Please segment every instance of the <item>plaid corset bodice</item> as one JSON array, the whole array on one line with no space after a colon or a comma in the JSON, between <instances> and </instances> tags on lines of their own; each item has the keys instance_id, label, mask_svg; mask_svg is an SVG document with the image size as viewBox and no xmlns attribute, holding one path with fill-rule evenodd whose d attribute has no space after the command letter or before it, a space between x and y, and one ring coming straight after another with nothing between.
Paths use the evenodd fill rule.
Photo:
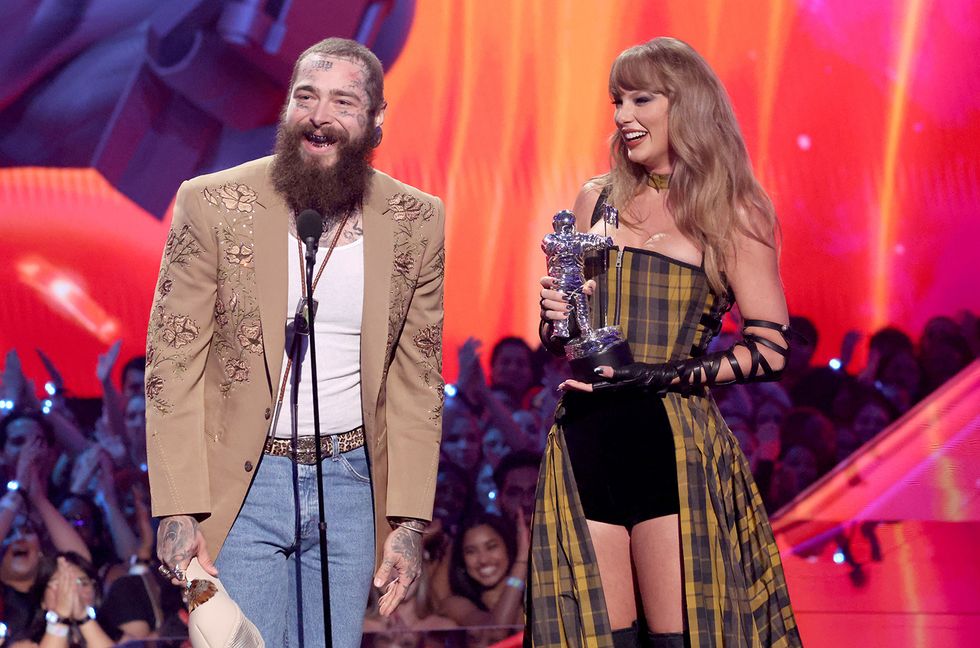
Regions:
<instances>
[{"instance_id":1,"label":"plaid corset bodice","mask_svg":"<svg viewBox=\"0 0 980 648\"><path fill-rule=\"evenodd\" d=\"M710 340L720 331L722 318L731 306L730 295L719 296L711 290L704 269L651 251L627 247L621 251L617 247L607 251L604 258L590 259L589 265L594 271L597 287L591 301L591 323L594 328L616 324L623 327L636 361L656 363L702 355Z\"/></svg>"}]
</instances>

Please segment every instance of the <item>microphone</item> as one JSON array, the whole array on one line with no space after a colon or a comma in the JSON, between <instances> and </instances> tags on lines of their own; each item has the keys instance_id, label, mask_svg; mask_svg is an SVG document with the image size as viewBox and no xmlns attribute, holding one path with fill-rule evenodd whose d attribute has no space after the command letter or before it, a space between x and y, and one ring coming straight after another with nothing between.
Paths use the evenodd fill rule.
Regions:
<instances>
[{"instance_id":1,"label":"microphone","mask_svg":"<svg viewBox=\"0 0 980 648\"><path fill-rule=\"evenodd\" d=\"M298 215L296 223L298 236L304 243L306 247L306 257L311 264L314 261L318 247L319 239L323 231L323 217L316 211L312 209L306 209Z\"/></svg>"}]
</instances>

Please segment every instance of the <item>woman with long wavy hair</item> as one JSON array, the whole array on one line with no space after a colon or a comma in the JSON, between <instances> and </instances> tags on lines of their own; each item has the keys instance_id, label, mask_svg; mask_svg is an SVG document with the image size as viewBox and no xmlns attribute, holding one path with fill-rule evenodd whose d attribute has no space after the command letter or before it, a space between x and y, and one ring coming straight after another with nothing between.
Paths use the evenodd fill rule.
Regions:
<instances>
[{"instance_id":1,"label":"woman with long wavy hair","mask_svg":"<svg viewBox=\"0 0 980 648\"><path fill-rule=\"evenodd\" d=\"M789 351L787 309L778 270L778 227L771 201L756 180L728 95L709 65L688 45L673 38L658 38L622 52L613 64L609 80L616 130L611 139L612 169L585 184L574 205L578 229L612 237L616 247L588 260L593 326L621 325L637 362L623 367L598 369L595 382L566 381L545 454L533 523L526 640L532 646L800 646L775 541L746 459L710 396L714 384L778 379ZM552 323L566 318L571 307L550 276L541 279L542 341L558 354L563 340L551 337ZM743 319L741 339L726 351L707 353L708 342L720 331L722 318L737 299Z\"/></svg>"}]
</instances>

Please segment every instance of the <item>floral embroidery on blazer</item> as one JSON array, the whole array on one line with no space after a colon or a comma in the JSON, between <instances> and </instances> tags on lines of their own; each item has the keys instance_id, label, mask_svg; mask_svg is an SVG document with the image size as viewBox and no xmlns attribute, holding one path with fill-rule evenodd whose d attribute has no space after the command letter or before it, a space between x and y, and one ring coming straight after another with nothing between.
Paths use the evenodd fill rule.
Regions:
<instances>
[{"instance_id":1,"label":"floral embroidery on blazer","mask_svg":"<svg viewBox=\"0 0 980 648\"><path fill-rule=\"evenodd\" d=\"M394 239L387 349L388 358L394 352L395 342L409 309L414 291L419 281L422 257L430 241L423 234L424 223L429 222L436 213L433 204L406 193L396 193L387 200L388 209L384 213L390 216L394 223ZM441 417L444 382L441 375L442 341L442 324L432 324L414 333L412 341L419 354L419 376L423 383L438 392L439 402L430 412L434 421ZM434 273L444 275L445 257L444 248L440 248L431 267Z\"/></svg>"},{"instance_id":2,"label":"floral embroidery on blazer","mask_svg":"<svg viewBox=\"0 0 980 648\"><path fill-rule=\"evenodd\" d=\"M205 187L201 192L207 205L214 208L219 214L213 225L214 241L218 248L216 273L217 285L214 307L215 328L212 340L212 348L219 358L224 377L219 388L226 393L236 385L249 381L255 368L251 361L256 357L261 363L262 333L258 310L254 272L253 214L256 207L263 207L256 192L246 184L229 183L224 185ZM166 383L159 370L169 364L172 375L179 378L186 367L187 359L181 350L200 336L200 324L185 314L171 310L166 299L174 284L174 273L188 268L189 264L203 253L206 246L196 239L189 224L185 223L170 232L165 248L157 288L159 299L151 315L147 360L148 375L145 388L148 402L162 414L168 414L173 408L166 396Z\"/></svg>"},{"instance_id":3,"label":"floral embroidery on blazer","mask_svg":"<svg viewBox=\"0 0 980 648\"><path fill-rule=\"evenodd\" d=\"M198 323L186 315L167 311L163 301L171 292L173 285L172 273L175 269L184 269L203 252L203 246L196 240L189 224L183 224L180 228L171 230L166 242L156 290L161 297L150 317L150 342L147 347L146 359L147 377L145 384L145 395L148 403L162 413L167 415L172 409L172 404L164 396L165 381L156 372L164 364L173 364L173 373L179 376L185 369L187 360L181 349L195 340L200 333Z\"/></svg>"},{"instance_id":4,"label":"floral embroidery on blazer","mask_svg":"<svg viewBox=\"0 0 980 648\"><path fill-rule=\"evenodd\" d=\"M226 394L237 384L250 381L254 369L258 369L258 362L253 367L252 358L260 361L263 348L254 266L253 214L255 206L264 207L258 200L257 193L247 185L239 183L230 183L216 187L205 187L202 192L208 204L216 208L222 214L214 229L220 252L217 274L217 291L214 314L217 325L213 340L213 349L217 353L224 376L219 388Z\"/></svg>"}]
</instances>

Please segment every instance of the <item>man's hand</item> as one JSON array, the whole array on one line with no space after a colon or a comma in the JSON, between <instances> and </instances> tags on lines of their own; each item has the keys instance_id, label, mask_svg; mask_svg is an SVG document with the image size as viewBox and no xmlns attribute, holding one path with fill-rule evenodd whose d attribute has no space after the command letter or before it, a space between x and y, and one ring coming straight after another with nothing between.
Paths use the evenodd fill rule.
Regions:
<instances>
[{"instance_id":1,"label":"man's hand","mask_svg":"<svg viewBox=\"0 0 980 648\"><path fill-rule=\"evenodd\" d=\"M196 556L203 569L212 576L217 576L218 573L209 555L204 537L199 529L197 520L188 515L176 515L162 518L157 532L157 555L162 564L160 570L170 577L173 585L182 585L185 581L185 573L192 558Z\"/></svg>"},{"instance_id":2,"label":"man's hand","mask_svg":"<svg viewBox=\"0 0 980 648\"><path fill-rule=\"evenodd\" d=\"M385 542L382 557L382 563L374 577L374 586L384 590L379 600L379 613L383 616L389 616L401 603L413 582L420 575L422 568L421 545L425 523L419 520L399 520Z\"/></svg>"}]
</instances>

